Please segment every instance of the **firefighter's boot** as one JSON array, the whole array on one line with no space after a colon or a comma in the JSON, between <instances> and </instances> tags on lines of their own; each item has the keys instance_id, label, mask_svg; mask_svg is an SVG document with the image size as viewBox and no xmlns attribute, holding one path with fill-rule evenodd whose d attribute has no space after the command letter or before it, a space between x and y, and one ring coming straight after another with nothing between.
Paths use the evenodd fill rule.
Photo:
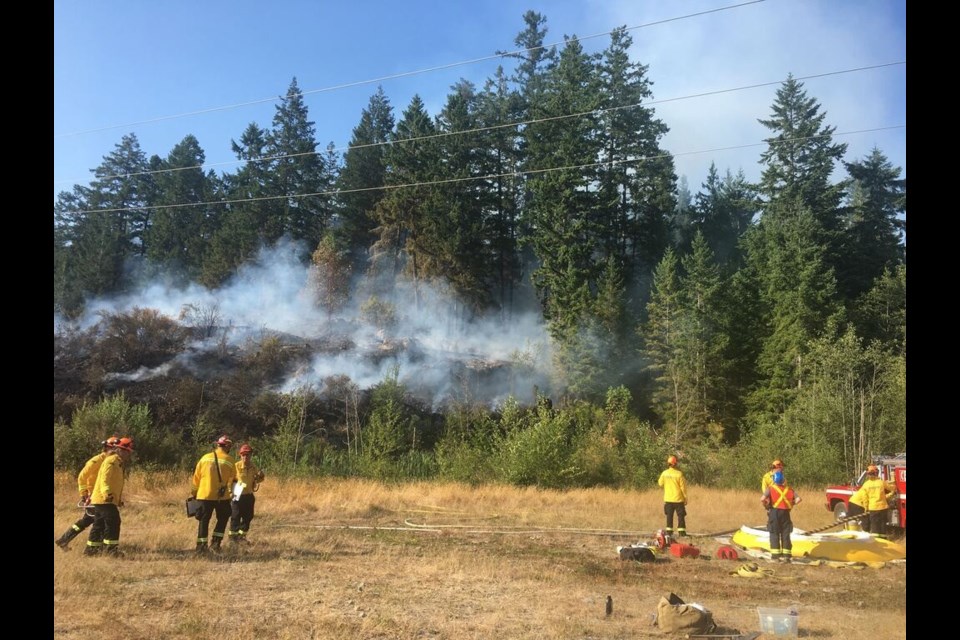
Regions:
<instances>
[{"instance_id":1,"label":"firefighter's boot","mask_svg":"<svg viewBox=\"0 0 960 640\"><path fill-rule=\"evenodd\" d=\"M82 531L74 525L61 535L54 543L63 551L67 551L69 543Z\"/></svg>"},{"instance_id":2,"label":"firefighter's boot","mask_svg":"<svg viewBox=\"0 0 960 640\"><path fill-rule=\"evenodd\" d=\"M208 549L206 540L198 541L196 545L196 552L195 550L196 555L201 556L206 555Z\"/></svg>"},{"instance_id":3,"label":"firefighter's boot","mask_svg":"<svg viewBox=\"0 0 960 640\"><path fill-rule=\"evenodd\" d=\"M102 543L94 543L88 542L83 552L85 556L99 556L103 549Z\"/></svg>"},{"instance_id":4,"label":"firefighter's boot","mask_svg":"<svg viewBox=\"0 0 960 640\"><path fill-rule=\"evenodd\" d=\"M222 538L220 537L214 536L210 543L210 551L217 554L221 553L221 548Z\"/></svg>"}]
</instances>

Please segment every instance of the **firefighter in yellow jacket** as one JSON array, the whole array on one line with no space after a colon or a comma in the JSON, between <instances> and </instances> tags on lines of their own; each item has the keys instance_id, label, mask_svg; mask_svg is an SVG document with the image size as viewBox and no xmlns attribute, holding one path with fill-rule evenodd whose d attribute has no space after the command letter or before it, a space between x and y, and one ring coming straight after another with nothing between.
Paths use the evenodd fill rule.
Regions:
<instances>
[{"instance_id":1,"label":"firefighter in yellow jacket","mask_svg":"<svg viewBox=\"0 0 960 640\"><path fill-rule=\"evenodd\" d=\"M119 507L123 504L122 496L125 480L125 468L133 454L133 440L127 437L119 439L111 454L106 457L101 465L91 494L90 503L94 510L94 520L90 529L85 555L96 555L103 551L111 555L120 555L119 544L121 521Z\"/></svg>"},{"instance_id":2,"label":"firefighter in yellow jacket","mask_svg":"<svg viewBox=\"0 0 960 640\"><path fill-rule=\"evenodd\" d=\"M897 493L893 485L879 477L879 468L872 464L868 466L866 480L850 499L851 503L863 505L866 510L866 515L861 520L863 530L884 538L887 534L887 523L889 516L889 503Z\"/></svg>"},{"instance_id":3,"label":"firefighter in yellow jacket","mask_svg":"<svg viewBox=\"0 0 960 640\"><path fill-rule=\"evenodd\" d=\"M771 464L769 469L762 478L761 483L761 493L766 492L769 487L774 484L773 479L773 475L778 469L782 471L784 467L783 462L779 459L775 459Z\"/></svg>"},{"instance_id":4,"label":"firefighter in yellow jacket","mask_svg":"<svg viewBox=\"0 0 960 640\"><path fill-rule=\"evenodd\" d=\"M678 526L676 530L678 537L687 535L685 524L687 497L685 478L681 470L677 468L678 461L676 456L670 455L667 460L668 468L661 473L658 479L658 485L664 489L664 511L666 518L666 525L665 532L668 537L672 536L673 530L674 514L676 514Z\"/></svg>"},{"instance_id":5,"label":"firefighter in yellow jacket","mask_svg":"<svg viewBox=\"0 0 960 640\"><path fill-rule=\"evenodd\" d=\"M216 523L209 544L210 549L218 553L231 515L231 493L236 479L235 462L229 454L233 442L224 434L214 444L214 449L200 458L196 466L192 481L192 496L201 502L196 547L196 553L205 554L208 549L209 524L212 516L216 513Z\"/></svg>"},{"instance_id":6,"label":"firefighter in yellow jacket","mask_svg":"<svg viewBox=\"0 0 960 640\"><path fill-rule=\"evenodd\" d=\"M240 460L235 465L237 481L231 503L232 512L229 536L231 542L245 542L254 515L255 499L254 491L256 492L264 478L263 473L252 460L253 450L251 446L245 443L239 449Z\"/></svg>"},{"instance_id":7,"label":"firefighter in yellow jacket","mask_svg":"<svg viewBox=\"0 0 960 640\"><path fill-rule=\"evenodd\" d=\"M78 520L58 538L55 542L60 549L67 551L72 540L93 523L95 517L94 510L90 505L90 499L100 467L105 459L112 453L115 446L120 439L115 435L108 438L102 442L102 451L89 459L80 472L77 479L80 498L78 505L83 507L83 516Z\"/></svg>"}]
</instances>

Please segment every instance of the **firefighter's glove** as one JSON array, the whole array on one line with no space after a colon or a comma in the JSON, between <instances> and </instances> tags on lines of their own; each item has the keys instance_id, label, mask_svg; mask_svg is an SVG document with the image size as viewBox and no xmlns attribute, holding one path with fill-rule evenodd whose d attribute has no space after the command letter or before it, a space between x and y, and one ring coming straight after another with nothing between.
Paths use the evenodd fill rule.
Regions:
<instances>
[{"instance_id":1,"label":"firefighter's glove","mask_svg":"<svg viewBox=\"0 0 960 640\"><path fill-rule=\"evenodd\" d=\"M112 494L108 494L105 498L105 501L108 503L112 503L114 502L114 498Z\"/></svg>"}]
</instances>

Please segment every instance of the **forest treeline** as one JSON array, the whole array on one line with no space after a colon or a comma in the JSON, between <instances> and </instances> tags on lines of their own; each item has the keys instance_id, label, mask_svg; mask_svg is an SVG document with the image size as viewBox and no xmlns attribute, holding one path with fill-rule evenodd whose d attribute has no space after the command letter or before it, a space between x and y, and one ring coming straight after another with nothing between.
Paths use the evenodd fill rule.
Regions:
<instances>
[{"instance_id":1,"label":"forest treeline","mask_svg":"<svg viewBox=\"0 0 960 640\"><path fill-rule=\"evenodd\" d=\"M625 27L613 31L604 51L588 54L576 39L545 47L546 17L530 11L515 42L519 48L480 88L464 79L452 86L442 110L432 117L418 95L398 115L381 87L363 108L346 152L321 147L295 77L267 129L253 122L230 144L240 163L235 173L204 172L205 153L189 134L164 157L146 155L134 134L126 135L93 171L94 180L58 194L54 207L54 311L63 318L77 318L90 300L120 295L162 276L172 283L220 287L265 246L294 239L316 272L316 304L334 314L352 299L375 305L398 285L445 282L465 319L494 315L506 326L533 302L547 326L554 354L552 402L487 408L452 405L436 415L410 404L396 378L388 377L347 410L322 409L312 398L263 391L270 348L258 352L259 361L213 385L185 377L177 382L183 395L213 394L197 405L172 396L107 395L102 376L160 364L184 338L182 323L139 308L134 314L106 314L92 331L55 335L55 433L59 464L76 464L115 423L90 415L137 416L142 459L177 465L184 443L202 444L215 430L230 429L257 440L274 466L382 475L435 475L549 485L644 482L670 452L681 452L703 481L739 483L736 460L751 459L742 477L754 477L758 458L787 457L813 481L850 475L872 454L906 449L906 181L879 148L862 158L848 158L818 101L792 75L779 87L764 126L769 130L759 183L714 165L695 194L676 177L672 155L659 144L669 127L646 105L653 96L647 66L628 59L632 39ZM71 389L58 388L57 367L73 367ZM159 342L132 347L149 334Z\"/></svg>"}]
</instances>

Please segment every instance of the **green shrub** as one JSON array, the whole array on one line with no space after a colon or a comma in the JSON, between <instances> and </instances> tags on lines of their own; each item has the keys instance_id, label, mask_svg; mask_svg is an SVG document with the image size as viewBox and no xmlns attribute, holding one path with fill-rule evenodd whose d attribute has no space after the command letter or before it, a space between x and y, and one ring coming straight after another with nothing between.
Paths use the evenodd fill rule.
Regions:
<instances>
[{"instance_id":1,"label":"green shrub","mask_svg":"<svg viewBox=\"0 0 960 640\"><path fill-rule=\"evenodd\" d=\"M175 453L179 447L174 446L167 451L169 444L152 429L149 409L146 404L130 405L122 393L111 396L105 396L97 403L85 403L73 413L69 422L61 420L54 424L54 468L79 471L88 459L102 450L102 442L110 436L133 437L137 459L153 461L167 453Z\"/></svg>"}]
</instances>

